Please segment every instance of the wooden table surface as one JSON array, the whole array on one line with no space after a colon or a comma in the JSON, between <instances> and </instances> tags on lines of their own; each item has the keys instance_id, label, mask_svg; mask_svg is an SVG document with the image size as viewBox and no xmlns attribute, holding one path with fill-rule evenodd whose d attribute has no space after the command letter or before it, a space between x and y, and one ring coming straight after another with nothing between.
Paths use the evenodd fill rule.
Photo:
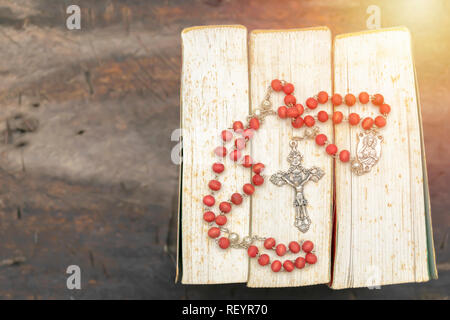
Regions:
<instances>
[{"instance_id":1,"label":"wooden table surface","mask_svg":"<svg viewBox=\"0 0 450 320\"><path fill-rule=\"evenodd\" d=\"M66 3L48 0L4 1L0 2L0 130L0 235L0 299L93 299L212 298L337 298L341 299L422 298L449 299L450 283L449 217L450 197L450 147L450 126L446 123L450 116L450 53L450 3L446 1L312 1L240 1L236 0L140 1L134 0L112 1L70 1L82 8L81 30L70 31L66 27ZM373 4L380 5L382 27L406 25L413 35L415 60L420 90L430 186L434 234L440 279L426 283L386 286L381 290L353 289L334 291L325 286L283 289L249 289L242 285L206 286L185 286L174 283L178 166L171 161L170 153L177 142L171 140L171 133L179 127L179 88L181 63L180 32L185 27L210 24L243 24L250 30L258 28L295 28L326 25L336 34L366 29L367 7ZM82 269L82 290L66 289L66 268L74 263Z\"/></svg>"}]
</instances>

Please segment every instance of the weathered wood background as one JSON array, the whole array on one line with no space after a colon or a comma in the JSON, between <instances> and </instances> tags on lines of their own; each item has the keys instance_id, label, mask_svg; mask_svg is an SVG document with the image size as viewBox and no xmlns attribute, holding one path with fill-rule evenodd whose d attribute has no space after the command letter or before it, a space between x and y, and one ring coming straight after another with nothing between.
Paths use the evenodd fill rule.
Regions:
<instances>
[{"instance_id":1,"label":"weathered wood background","mask_svg":"<svg viewBox=\"0 0 450 320\"><path fill-rule=\"evenodd\" d=\"M450 189L450 171L447 167L450 159L450 126L446 123L450 117L450 54L449 20L450 4L446 1L264 1L211 0L197 1L100 1L0 0L0 7L0 182L0 298L59 299L130 298L142 299L161 298L442 298L449 298L450 274L449 225ZM174 284L175 266L174 260L178 175L178 166L171 161L170 152L177 142L170 141L172 132L179 127L179 91L181 59L180 32L184 27L209 24L244 24L248 29L293 28L328 25L334 34L366 29L367 7L374 4L380 5L382 26L406 25L412 32L421 99L430 184L433 225L440 279L429 283L388 286L378 290L361 289L334 291L324 285L304 288L276 289L250 289L242 285L202 286L185 286ZM82 30L70 31L65 28L66 6L77 3L82 9ZM80 265L82 272L82 290L67 290L65 269L72 264Z\"/></svg>"}]
</instances>

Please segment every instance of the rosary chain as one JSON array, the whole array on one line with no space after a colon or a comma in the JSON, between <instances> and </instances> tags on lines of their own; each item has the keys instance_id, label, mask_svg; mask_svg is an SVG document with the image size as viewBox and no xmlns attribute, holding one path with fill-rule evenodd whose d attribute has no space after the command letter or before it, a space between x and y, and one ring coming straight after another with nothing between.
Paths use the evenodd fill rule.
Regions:
<instances>
[{"instance_id":1,"label":"rosary chain","mask_svg":"<svg viewBox=\"0 0 450 320\"><path fill-rule=\"evenodd\" d=\"M271 109L272 105L272 103L270 99L272 94L273 90L270 85L269 87L268 85L264 98L257 109L248 116L247 117L247 121L254 117L258 118L261 122L263 122L265 117L269 116L270 115L277 115L276 111L275 111Z\"/></svg>"},{"instance_id":2,"label":"rosary chain","mask_svg":"<svg viewBox=\"0 0 450 320\"><path fill-rule=\"evenodd\" d=\"M272 87L268 86L264 98L260 104L259 108L257 109L247 117L247 121L256 116L262 123L264 120L264 118L270 115L275 115L278 113L276 111L271 109L272 103L270 99L273 91ZM320 133L320 129L316 126L315 126L310 129L305 129L303 136L293 136L291 140L297 141L307 139L313 139ZM348 116L343 116L341 121L345 122L349 122ZM378 130L374 129L368 130L378 136ZM339 159L338 154L334 154L329 156L334 159ZM357 159L354 157L350 157L350 163L353 163ZM331 142L326 139L324 146L327 147ZM380 115L387 120L388 114L384 113ZM313 115L314 120L318 122L318 115ZM280 80L283 86L288 82L284 80ZM369 99L372 100L376 95L369 95ZM308 113L313 111L307 108L306 107L305 112ZM317 100L318 95L312 96ZM357 171L353 171L356 173L359 175Z\"/></svg>"}]
</instances>

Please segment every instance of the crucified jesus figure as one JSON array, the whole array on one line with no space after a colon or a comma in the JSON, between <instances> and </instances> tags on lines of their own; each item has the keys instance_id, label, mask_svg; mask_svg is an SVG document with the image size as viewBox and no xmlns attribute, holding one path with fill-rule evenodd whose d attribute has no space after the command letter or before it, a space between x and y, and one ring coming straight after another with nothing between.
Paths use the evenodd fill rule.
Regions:
<instances>
[{"instance_id":1,"label":"crucified jesus figure","mask_svg":"<svg viewBox=\"0 0 450 320\"><path fill-rule=\"evenodd\" d=\"M313 167L309 169L304 168L301 164L303 158L300 152L296 151L297 143L293 140L290 145L292 149L287 159L290 164L288 171L279 171L271 176L270 181L276 185L281 186L287 184L294 188L295 194L294 206L296 210L295 221L295 226L302 232L307 232L309 229L311 221L307 211L307 201L304 195L304 185L311 180L316 182L324 176L324 172L318 167Z\"/></svg>"}]
</instances>

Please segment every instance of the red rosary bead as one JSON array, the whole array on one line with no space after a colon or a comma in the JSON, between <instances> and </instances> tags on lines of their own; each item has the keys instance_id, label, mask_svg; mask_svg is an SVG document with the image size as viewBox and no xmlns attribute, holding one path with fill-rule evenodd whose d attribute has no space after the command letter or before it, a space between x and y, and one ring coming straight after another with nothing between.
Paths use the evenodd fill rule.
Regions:
<instances>
[{"instance_id":1,"label":"red rosary bead","mask_svg":"<svg viewBox=\"0 0 450 320\"><path fill-rule=\"evenodd\" d=\"M231 204L228 202L224 202L226 201L219 203L219 208L221 212L228 213L231 211Z\"/></svg>"},{"instance_id":2,"label":"red rosary bead","mask_svg":"<svg viewBox=\"0 0 450 320\"><path fill-rule=\"evenodd\" d=\"M244 129L244 125L243 124L241 121L235 121L233 124L233 130L236 132L240 132Z\"/></svg>"},{"instance_id":3,"label":"red rosary bead","mask_svg":"<svg viewBox=\"0 0 450 320\"><path fill-rule=\"evenodd\" d=\"M223 237L219 239L218 243L220 248L225 249L229 247L230 243L229 239L225 237Z\"/></svg>"},{"instance_id":4,"label":"red rosary bead","mask_svg":"<svg viewBox=\"0 0 450 320\"><path fill-rule=\"evenodd\" d=\"M284 93L288 95L289 94L293 93L294 92L294 88L293 84L289 83L288 83L284 85L282 89L283 89Z\"/></svg>"},{"instance_id":5,"label":"red rosary bead","mask_svg":"<svg viewBox=\"0 0 450 320\"><path fill-rule=\"evenodd\" d=\"M264 183L264 179L261 175L257 174L256 174L252 177L252 181L255 186L259 186L263 184Z\"/></svg>"},{"instance_id":6,"label":"red rosary bead","mask_svg":"<svg viewBox=\"0 0 450 320\"><path fill-rule=\"evenodd\" d=\"M233 134L229 131L227 130L223 130L221 134L223 141L229 141L233 138Z\"/></svg>"},{"instance_id":7,"label":"red rosary bead","mask_svg":"<svg viewBox=\"0 0 450 320\"><path fill-rule=\"evenodd\" d=\"M371 117L367 117L364 119L363 120L361 125L363 129L367 130L371 129L374 123L374 121Z\"/></svg>"},{"instance_id":8,"label":"red rosary bead","mask_svg":"<svg viewBox=\"0 0 450 320\"><path fill-rule=\"evenodd\" d=\"M205 196L204 195L203 202L205 205L210 207L214 205L215 203L215 198L213 196L209 195Z\"/></svg>"},{"instance_id":9,"label":"red rosary bead","mask_svg":"<svg viewBox=\"0 0 450 320\"><path fill-rule=\"evenodd\" d=\"M342 104L342 96L339 94L335 93L334 95L333 93L332 100L331 98L332 102L332 103L334 106L338 106Z\"/></svg>"},{"instance_id":10,"label":"red rosary bead","mask_svg":"<svg viewBox=\"0 0 450 320\"><path fill-rule=\"evenodd\" d=\"M373 104L378 106L382 105L384 101L384 97L380 94L375 94L373 97L372 102Z\"/></svg>"},{"instance_id":11,"label":"red rosary bead","mask_svg":"<svg viewBox=\"0 0 450 320\"><path fill-rule=\"evenodd\" d=\"M285 96L284 101L287 106L293 105L292 106L296 104L296 99L293 95L289 94Z\"/></svg>"},{"instance_id":12,"label":"red rosary bead","mask_svg":"<svg viewBox=\"0 0 450 320\"><path fill-rule=\"evenodd\" d=\"M225 168L223 164L221 163L214 163L212 167L212 169L214 172L219 174L223 172Z\"/></svg>"},{"instance_id":13,"label":"red rosary bead","mask_svg":"<svg viewBox=\"0 0 450 320\"><path fill-rule=\"evenodd\" d=\"M343 118L343 116L342 112L338 111L336 111L333 113L332 120L334 124L338 124L342 122Z\"/></svg>"},{"instance_id":14,"label":"red rosary bead","mask_svg":"<svg viewBox=\"0 0 450 320\"><path fill-rule=\"evenodd\" d=\"M306 126L310 127L314 126L315 122L315 120L312 116L308 115L304 117L304 122Z\"/></svg>"},{"instance_id":15,"label":"red rosary bead","mask_svg":"<svg viewBox=\"0 0 450 320\"><path fill-rule=\"evenodd\" d=\"M379 108L379 112L384 115L386 115L390 113L391 109L389 105L387 104L382 104Z\"/></svg>"},{"instance_id":16,"label":"red rosary bead","mask_svg":"<svg viewBox=\"0 0 450 320\"><path fill-rule=\"evenodd\" d=\"M286 252L287 250L285 245L283 244L279 244L277 245L275 250L277 255L279 256L283 256Z\"/></svg>"},{"instance_id":17,"label":"red rosary bead","mask_svg":"<svg viewBox=\"0 0 450 320\"><path fill-rule=\"evenodd\" d=\"M339 154L339 158L341 162L348 162L350 158L350 154L348 150L342 150Z\"/></svg>"},{"instance_id":18,"label":"red rosary bead","mask_svg":"<svg viewBox=\"0 0 450 320\"><path fill-rule=\"evenodd\" d=\"M363 104L367 104L369 101L369 94L366 92L361 92L359 95L359 101Z\"/></svg>"},{"instance_id":19,"label":"red rosary bead","mask_svg":"<svg viewBox=\"0 0 450 320\"><path fill-rule=\"evenodd\" d=\"M300 251L300 247L299 243L295 241L291 241L289 244L289 250L293 253L298 253Z\"/></svg>"},{"instance_id":20,"label":"red rosary bead","mask_svg":"<svg viewBox=\"0 0 450 320\"><path fill-rule=\"evenodd\" d=\"M351 106L352 106L356 103L356 99L354 95L350 93L345 96L345 101L346 105L350 107Z\"/></svg>"},{"instance_id":21,"label":"red rosary bead","mask_svg":"<svg viewBox=\"0 0 450 320\"><path fill-rule=\"evenodd\" d=\"M350 125L356 125L358 124L360 120L360 116L356 113L352 113L350 114L349 114L348 118Z\"/></svg>"},{"instance_id":22,"label":"red rosary bead","mask_svg":"<svg viewBox=\"0 0 450 320\"><path fill-rule=\"evenodd\" d=\"M304 108L302 104L297 104L294 106L298 109L299 115L302 115L304 112Z\"/></svg>"},{"instance_id":23,"label":"red rosary bead","mask_svg":"<svg viewBox=\"0 0 450 320\"><path fill-rule=\"evenodd\" d=\"M273 81L272 79L271 86L273 90L278 92L282 90L283 86L281 81L277 79L274 79Z\"/></svg>"},{"instance_id":24,"label":"red rosary bead","mask_svg":"<svg viewBox=\"0 0 450 320\"><path fill-rule=\"evenodd\" d=\"M220 190L221 186L221 183L219 181L215 180L211 180L208 184L209 188L214 191L216 191Z\"/></svg>"},{"instance_id":25,"label":"red rosary bead","mask_svg":"<svg viewBox=\"0 0 450 320\"><path fill-rule=\"evenodd\" d=\"M221 157L225 157L227 153L227 149L224 147L219 147L221 146L217 147L216 147L214 151L217 156Z\"/></svg>"},{"instance_id":26,"label":"red rosary bead","mask_svg":"<svg viewBox=\"0 0 450 320\"><path fill-rule=\"evenodd\" d=\"M252 195L254 193L255 189L253 185L249 184L244 184L243 189L244 193L246 193L248 195Z\"/></svg>"},{"instance_id":27,"label":"red rosary bead","mask_svg":"<svg viewBox=\"0 0 450 320\"><path fill-rule=\"evenodd\" d=\"M306 102L307 107L311 109L315 109L318 105L318 101L315 99L311 97L307 99Z\"/></svg>"},{"instance_id":28,"label":"red rosary bead","mask_svg":"<svg viewBox=\"0 0 450 320\"><path fill-rule=\"evenodd\" d=\"M319 111L317 115L319 121L322 122L326 122L328 120L329 116L327 112L323 111Z\"/></svg>"},{"instance_id":29,"label":"red rosary bead","mask_svg":"<svg viewBox=\"0 0 450 320\"><path fill-rule=\"evenodd\" d=\"M335 155L336 154L338 150L336 145L334 144L329 144L326 148L326 152L331 155Z\"/></svg>"},{"instance_id":30,"label":"red rosary bead","mask_svg":"<svg viewBox=\"0 0 450 320\"><path fill-rule=\"evenodd\" d=\"M302 257L298 257L295 261L295 267L299 269L300 269L304 268L306 264L306 260Z\"/></svg>"},{"instance_id":31,"label":"red rosary bead","mask_svg":"<svg viewBox=\"0 0 450 320\"><path fill-rule=\"evenodd\" d=\"M231 197L231 202L236 205L240 205L243 201L243 198L241 194L239 193L233 193Z\"/></svg>"},{"instance_id":32,"label":"red rosary bead","mask_svg":"<svg viewBox=\"0 0 450 320\"><path fill-rule=\"evenodd\" d=\"M375 125L380 128L385 126L386 124L386 119L382 116L377 116L374 121Z\"/></svg>"},{"instance_id":33,"label":"red rosary bead","mask_svg":"<svg viewBox=\"0 0 450 320\"><path fill-rule=\"evenodd\" d=\"M220 229L217 227L213 227L208 230L208 236L212 238L217 238L220 234Z\"/></svg>"},{"instance_id":34,"label":"red rosary bead","mask_svg":"<svg viewBox=\"0 0 450 320\"><path fill-rule=\"evenodd\" d=\"M327 136L324 134L318 134L315 139L316 143L321 146L323 146L327 140Z\"/></svg>"},{"instance_id":35,"label":"red rosary bead","mask_svg":"<svg viewBox=\"0 0 450 320\"><path fill-rule=\"evenodd\" d=\"M276 242L274 238L267 238L264 242L264 247L267 249L271 249L275 246Z\"/></svg>"},{"instance_id":36,"label":"red rosary bead","mask_svg":"<svg viewBox=\"0 0 450 320\"><path fill-rule=\"evenodd\" d=\"M251 257L256 257L259 251L257 247L253 245L251 246L249 246L247 251L250 258Z\"/></svg>"},{"instance_id":37,"label":"red rosary bead","mask_svg":"<svg viewBox=\"0 0 450 320\"><path fill-rule=\"evenodd\" d=\"M302 250L307 253L312 251L314 247L314 243L313 245L312 241L306 240L308 241L303 242L302 246Z\"/></svg>"},{"instance_id":38,"label":"red rosary bead","mask_svg":"<svg viewBox=\"0 0 450 320\"><path fill-rule=\"evenodd\" d=\"M287 117L287 112L288 108L285 106L281 106L279 107L277 112L279 117L283 119Z\"/></svg>"},{"instance_id":39,"label":"red rosary bead","mask_svg":"<svg viewBox=\"0 0 450 320\"><path fill-rule=\"evenodd\" d=\"M241 150L245 148L246 146L246 140L243 138L239 138L235 140L235 145L236 149Z\"/></svg>"},{"instance_id":40,"label":"red rosary bead","mask_svg":"<svg viewBox=\"0 0 450 320\"><path fill-rule=\"evenodd\" d=\"M304 123L304 119L300 116L296 117L296 118L292 120L292 123L291 121L293 127L296 128L300 128L302 127Z\"/></svg>"},{"instance_id":41,"label":"red rosary bead","mask_svg":"<svg viewBox=\"0 0 450 320\"><path fill-rule=\"evenodd\" d=\"M320 91L318 94L318 98L317 99L319 103L323 104L327 102L328 100L328 93L324 91Z\"/></svg>"},{"instance_id":42,"label":"red rosary bead","mask_svg":"<svg viewBox=\"0 0 450 320\"><path fill-rule=\"evenodd\" d=\"M227 218L223 215L218 215L215 219L216 224L220 226L225 225L227 222Z\"/></svg>"},{"instance_id":43,"label":"red rosary bead","mask_svg":"<svg viewBox=\"0 0 450 320\"><path fill-rule=\"evenodd\" d=\"M215 220L215 214L213 212L209 211L208 211L204 213L203 218L205 221L210 223L211 222Z\"/></svg>"},{"instance_id":44,"label":"red rosary bead","mask_svg":"<svg viewBox=\"0 0 450 320\"><path fill-rule=\"evenodd\" d=\"M246 138L248 140L252 139L254 135L254 130L250 128L246 129L245 129L243 133L244 138Z\"/></svg>"},{"instance_id":45,"label":"red rosary bead","mask_svg":"<svg viewBox=\"0 0 450 320\"><path fill-rule=\"evenodd\" d=\"M230 154L230 156L229 154L231 160L236 161L241 157L241 152L238 150L233 150Z\"/></svg>"},{"instance_id":46,"label":"red rosary bead","mask_svg":"<svg viewBox=\"0 0 450 320\"><path fill-rule=\"evenodd\" d=\"M305 259L308 264L315 264L317 262L317 258L315 254L311 253L307 253L309 254L306 254Z\"/></svg>"},{"instance_id":47,"label":"red rosary bead","mask_svg":"<svg viewBox=\"0 0 450 320\"><path fill-rule=\"evenodd\" d=\"M242 164L244 167L248 168L252 166L252 159L249 155L245 155Z\"/></svg>"},{"instance_id":48,"label":"red rosary bead","mask_svg":"<svg viewBox=\"0 0 450 320\"><path fill-rule=\"evenodd\" d=\"M258 263L262 266L264 266L270 263L270 257L266 254L262 254L258 259Z\"/></svg>"},{"instance_id":49,"label":"red rosary bead","mask_svg":"<svg viewBox=\"0 0 450 320\"><path fill-rule=\"evenodd\" d=\"M295 107L291 107L287 108L287 117L294 118L298 117L299 116L299 112L298 108L294 106Z\"/></svg>"},{"instance_id":50,"label":"red rosary bead","mask_svg":"<svg viewBox=\"0 0 450 320\"><path fill-rule=\"evenodd\" d=\"M287 260L283 263L283 267L287 272L291 272L293 271L295 267L294 268L294 263L292 261L288 260Z\"/></svg>"},{"instance_id":51,"label":"red rosary bead","mask_svg":"<svg viewBox=\"0 0 450 320\"><path fill-rule=\"evenodd\" d=\"M282 265L280 261L278 260L276 260L272 262L271 267L272 271L275 272L279 272L281 269Z\"/></svg>"},{"instance_id":52,"label":"red rosary bead","mask_svg":"<svg viewBox=\"0 0 450 320\"><path fill-rule=\"evenodd\" d=\"M257 174L259 174L265 169L265 165L261 163L258 163L253 166L253 172Z\"/></svg>"},{"instance_id":53,"label":"red rosary bead","mask_svg":"<svg viewBox=\"0 0 450 320\"><path fill-rule=\"evenodd\" d=\"M252 118L249 123L250 128L252 128L254 130L258 130L260 126L260 122L259 122L258 118Z\"/></svg>"}]
</instances>

